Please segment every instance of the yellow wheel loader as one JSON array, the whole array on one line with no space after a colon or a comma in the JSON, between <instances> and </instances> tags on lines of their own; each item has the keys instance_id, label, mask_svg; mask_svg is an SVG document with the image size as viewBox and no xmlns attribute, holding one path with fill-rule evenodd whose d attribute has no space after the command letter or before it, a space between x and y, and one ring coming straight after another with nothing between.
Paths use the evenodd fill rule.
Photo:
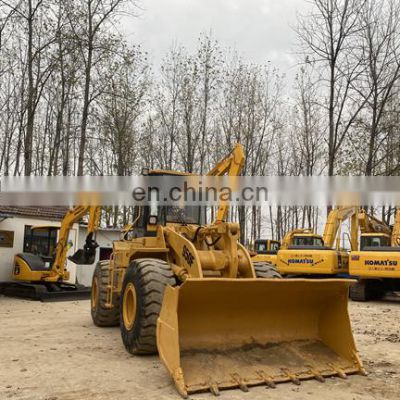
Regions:
<instances>
[{"instance_id":1,"label":"yellow wheel loader","mask_svg":"<svg viewBox=\"0 0 400 400\"><path fill-rule=\"evenodd\" d=\"M134 355L153 354L158 353L170 374L179 393L185 398L192 392L210 391L217 396L222 389L237 388L246 391L253 385L275 386L279 382L292 382L299 385L300 380L313 378L322 381L330 375L345 378L347 374L365 373L353 339L347 307L349 281L340 280L272 279L278 275L270 265L255 269L249 253L239 241L239 224L225 222L227 206L223 205L219 210L217 220L211 224L205 224L204 207L140 206L135 222L123 240L114 242L112 255L108 264L99 264L94 275L91 306L94 324L101 326L120 324L122 339L127 350ZM213 169L213 173L237 174L243 162L243 149L238 145L231 154ZM167 171L154 171L149 174L175 174Z\"/></svg>"},{"instance_id":2,"label":"yellow wheel loader","mask_svg":"<svg viewBox=\"0 0 400 400\"><path fill-rule=\"evenodd\" d=\"M81 285L68 283L69 273L66 267L69 233L72 228L73 224L89 213L88 233L84 247L68 258L73 262L80 265L93 264L97 245L94 235L99 223L100 207L92 207L76 206L67 212L62 221L60 227L50 226L40 226L31 228L30 246L31 252L16 253L12 273L13 282L2 283L2 293L8 296L28 298L38 300L88 299L90 295L90 289ZM48 249L38 249L35 244L38 238L48 238ZM51 244L57 240L58 235L58 239L54 249Z\"/></svg>"},{"instance_id":3,"label":"yellow wheel loader","mask_svg":"<svg viewBox=\"0 0 400 400\"><path fill-rule=\"evenodd\" d=\"M349 269L351 275L358 277L358 281L355 285L351 287L350 294L351 299L357 301L365 301L382 298L382 296L399 298L398 292L400 292L400 208L396 213L393 229L384 222L379 220L365 212L359 213L359 221L361 233L360 242L360 248L356 251L352 251L350 255Z\"/></svg>"},{"instance_id":4,"label":"yellow wheel loader","mask_svg":"<svg viewBox=\"0 0 400 400\"><path fill-rule=\"evenodd\" d=\"M349 252L340 248L340 232L342 223L351 217L351 234L350 241L352 250L358 248L358 221L357 219L358 207L335 207L329 214L325 227L323 236L315 234L312 229L299 229L289 232L284 238L280 249L277 254L277 267L279 272L284 275L324 276L348 275L349 271Z\"/></svg>"}]
</instances>

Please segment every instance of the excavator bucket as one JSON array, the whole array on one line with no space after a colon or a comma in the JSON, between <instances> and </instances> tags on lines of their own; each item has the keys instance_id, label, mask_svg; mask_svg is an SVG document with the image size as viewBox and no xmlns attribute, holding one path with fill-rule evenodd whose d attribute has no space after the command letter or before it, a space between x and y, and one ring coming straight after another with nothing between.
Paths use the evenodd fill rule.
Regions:
<instances>
[{"instance_id":1,"label":"excavator bucket","mask_svg":"<svg viewBox=\"0 0 400 400\"><path fill-rule=\"evenodd\" d=\"M68 257L68 259L72 262L76 264L83 265L90 265L94 263L95 261L95 252L94 252L90 250L89 251L85 249L78 249L73 255Z\"/></svg>"},{"instance_id":2,"label":"excavator bucket","mask_svg":"<svg viewBox=\"0 0 400 400\"><path fill-rule=\"evenodd\" d=\"M356 349L347 308L349 281L337 279L316 280L296 279L224 279L207 278L203 279L188 279L179 287L167 287L157 327L157 344L160 356L171 375L180 394L185 398L191 393L210 390L216 396L221 389L239 388L246 392L251 385L264 385L273 387L280 382L291 382L300 385L300 380L313 378L323 382L328 375L346 378L347 374L365 373Z\"/></svg>"}]
</instances>

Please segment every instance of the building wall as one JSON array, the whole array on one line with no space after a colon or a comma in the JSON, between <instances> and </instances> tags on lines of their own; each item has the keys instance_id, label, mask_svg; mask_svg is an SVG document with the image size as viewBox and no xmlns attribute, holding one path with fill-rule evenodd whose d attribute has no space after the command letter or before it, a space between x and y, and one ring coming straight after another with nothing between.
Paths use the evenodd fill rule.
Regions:
<instances>
[{"instance_id":1,"label":"building wall","mask_svg":"<svg viewBox=\"0 0 400 400\"><path fill-rule=\"evenodd\" d=\"M96 240L99 245L99 247L96 252L95 264L91 265L79 265L77 269L77 282L86 286L91 286L92 278L94 269L96 264L99 260L100 248L107 248L112 249L112 241L120 239L120 232L115 230L99 229L96 234ZM80 225L79 230L79 237L78 241L80 249L82 247L85 241L87 233L86 231L86 227Z\"/></svg>"},{"instance_id":2,"label":"building wall","mask_svg":"<svg viewBox=\"0 0 400 400\"><path fill-rule=\"evenodd\" d=\"M14 231L14 238L13 247L0 247L0 282L9 281L11 277L15 254L23 252L25 226L38 226L43 225L60 226L60 221L53 221L16 216L0 221L0 230ZM107 248L112 249L112 242L119 239L120 235L119 231L109 230L99 230L96 235L96 239L99 245L96 254L95 264L91 265L77 265L68 260L66 267L70 274L70 283L79 283L87 286L91 286L92 275L96 264L99 260L100 248ZM82 248L86 238L86 227L74 224L69 235L69 240L73 243L72 247L68 250L67 256L71 255L80 248Z\"/></svg>"},{"instance_id":3,"label":"building wall","mask_svg":"<svg viewBox=\"0 0 400 400\"><path fill-rule=\"evenodd\" d=\"M0 281L7 281L11 280L11 277L15 254L23 252L25 225L38 226L43 225L60 226L60 221L53 221L15 216L15 217L3 219L0 223L0 230L14 231L14 238L13 247L0 247ZM78 231L79 229L78 224L74 224L73 229L71 229L69 236L69 240L74 244L69 250L67 254L68 256L73 254L77 250L79 245L78 240L79 236ZM70 278L69 282L74 283L76 279L77 266L68 260L66 267L70 273Z\"/></svg>"}]
</instances>

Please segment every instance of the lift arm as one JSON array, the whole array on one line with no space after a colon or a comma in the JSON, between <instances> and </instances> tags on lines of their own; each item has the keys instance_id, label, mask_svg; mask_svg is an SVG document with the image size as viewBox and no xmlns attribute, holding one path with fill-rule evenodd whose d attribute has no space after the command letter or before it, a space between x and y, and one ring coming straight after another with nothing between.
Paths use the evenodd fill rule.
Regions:
<instances>
[{"instance_id":1,"label":"lift arm","mask_svg":"<svg viewBox=\"0 0 400 400\"><path fill-rule=\"evenodd\" d=\"M340 248L340 237L337 237L342 224L347 219L351 218L351 249L358 249L358 207L353 206L351 207L336 207L330 211L325 226L323 237L324 242L325 246L329 247L333 247L336 239L336 248Z\"/></svg>"},{"instance_id":2,"label":"lift arm","mask_svg":"<svg viewBox=\"0 0 400 400\"><path fill-rule=\"evenodd\" d=\"M243 146L240 144L236 144L234 148L229 155L220 161L208 172L207 176L238 176L240 172L243 167L245 160L245 156ZM228 202L224 201L220 203L217 214L216 222L225 221L229 207Z\"/></svg>"}]
</instances>

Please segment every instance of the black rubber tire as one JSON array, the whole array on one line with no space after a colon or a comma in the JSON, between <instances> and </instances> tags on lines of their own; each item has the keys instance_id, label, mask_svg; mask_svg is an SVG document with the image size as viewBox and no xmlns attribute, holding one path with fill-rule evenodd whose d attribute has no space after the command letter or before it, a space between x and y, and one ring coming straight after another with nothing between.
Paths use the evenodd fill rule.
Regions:
<instances>
[{"instance_id":1,"label":"black rubber tire","mask_svg":"<svg viewBox=\"0 0 400 400\"><path fill-rule=\"evenodd\" d=\"M96 303L94 306L91 300L91 313L92 319L95 325L101 327L119 326L120 303L119 294L114 293L113 298L114 307L111 309L105 307L107 299L107 288L109 281L109 261L99 261L96 265L93 275L92 282L92 291L93 289L95 279L97 282L98 294Z\"/></svg>"},{"instance_id":2,"label":"black rubber tire","mask_svg":"<svg viewBox=\"0 0 400 400\"><path fill-rule=\"evenodd\" d=\"M256 273L256 277L259 278L277 279L281 279L282 277L280 273L279 273L274 265L264 262L254 262L253 265Z\"/></svg>"},{"instance_id":3,"label":"black rubber tire","mask_svg":"<svg viewBox=\"0 0 400 400\"><path fill-rule=\"evenodd\" d=\"M126 271L122 287L120 303L120 329L123 342L128 352L132 354L157 354L156 335L156 328L157 322L161 309L165 289L167 285L176 286L176 281L174 275L169 265L164 261L157 259L137 259L130 264ZM123 310L124 293L129 283L133 284L136 294L136 312L133 325L130 329L124 325Z\"/></svg>"}]
</instances>

